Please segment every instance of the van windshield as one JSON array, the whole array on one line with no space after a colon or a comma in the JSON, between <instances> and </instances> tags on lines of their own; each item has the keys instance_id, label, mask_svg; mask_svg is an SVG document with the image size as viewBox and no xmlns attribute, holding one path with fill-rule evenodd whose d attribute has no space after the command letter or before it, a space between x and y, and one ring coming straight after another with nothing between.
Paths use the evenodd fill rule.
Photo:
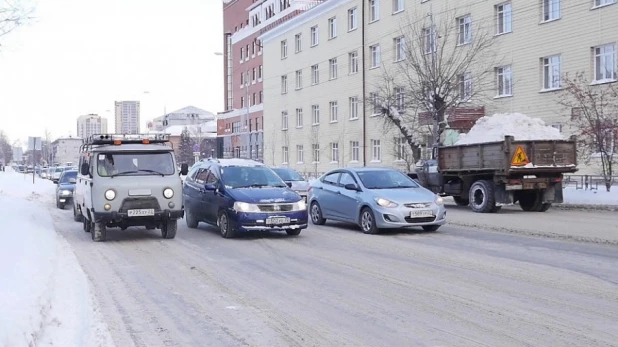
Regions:
<instances>
[{"instance_id":1,"label":"van windshield","mask_svg":"<svg viewBox=\"0 0 618 347\"><path fill-rule=\"evenodd\" d=\"M99 153L96 155L97 163L97 174L102 177L123 176L165 175L171 175L175 173L172 154L169 152L141 152L137 153L127 152L114 152L110 153Z\"/></svg>"}]
</instances>

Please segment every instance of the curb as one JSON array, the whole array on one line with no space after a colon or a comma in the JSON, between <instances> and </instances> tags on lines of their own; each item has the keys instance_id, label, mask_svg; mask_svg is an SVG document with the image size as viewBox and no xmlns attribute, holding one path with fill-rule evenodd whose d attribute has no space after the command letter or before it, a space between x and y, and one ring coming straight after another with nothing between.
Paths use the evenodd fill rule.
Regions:
<instances>
[{"instance_id":1,"label":"curb","mask_svg":"<svg viewBox=\"0 0 618 347\"><path fill-rule=\"evenodd\" d=\"M560 204L556 204L552 205L552 208L563 210L574 210L595 211L609 211L611 212L618 211L618 205L599 205L577 204L567 204L564 203Z\"/></svg>"}]
</instances>

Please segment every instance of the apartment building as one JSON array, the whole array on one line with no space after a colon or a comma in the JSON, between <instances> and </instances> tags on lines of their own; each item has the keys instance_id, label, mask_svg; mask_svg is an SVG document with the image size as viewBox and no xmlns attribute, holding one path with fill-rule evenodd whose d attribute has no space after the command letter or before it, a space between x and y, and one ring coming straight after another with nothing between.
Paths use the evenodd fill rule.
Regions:
<instances>
[{"instance_id":1,"label":"apartment building","mask_svg":"<svg viewBox=\"0 0 618 347\"><path fill-rule=\"evenodd\" d=\"M140 101L115 101L115 132L121 134L140 134Z\"/></svg>"},{"instance_id":2,"label":"apartment building","mask_svg":"<svg viewBox=\"0 0 618 347\"><path fill-rule=\"evenodd\" d=\"M83 142L81 138L65 137L67 138L59 138L51 143L51 153L52 163L62 165L67 165L67 163L72 163L72 165L77 165L79 158L79 149Z\"/></svg>"},{"instance_id":3,"label":"apartment building","mask_svg":"<svg viewBox=\"0 0 618 347\"><path fill-rule=\"evenodd\" d=\"M147 127L149 131L164 131L164 129L171 126L184 125L195 125L216 120L215 119L215 115L208 111L192 106L188 106L183 108L156 118L149 122Z\"/></svg>"},{"instance_id":4,"label":"apartment building","mask_svg":"<svg viewBox=\"0 0 618 347\"><path fill-rule=\"evenodd\" d=\"M455 2L443 0L332 0L259 37L264 43L264 94L267 101L264 106L264 134L278 133L281 139L286 132L290 141L266 151L266 163L278 165L285 163L294 167L296 158L290 155L298 145L295 141L311 141L311 131L290 132L290 122L285 130L284 112L293 120L296 108L306 108L305 103L317 104L327 109L333 100L344 100L361 89L360 100L364 100L359 115L360 122L347 122L345 144L358 140L361 151L359 165L386 165L401 166L403 145L398 132L383 126L380 107L372 102L385 86L385 76L401 77L406 58L406 49L410 47L426 50L428 58L440 47L447 55L465 49L476 38L486 33L490 39L495 58L484 66L483 61L470 69L489 71L481 82L470 77L471 71L462 71L454 82L463 95L472 90L482 90L474 98L463 100L452 113L449 123L464 119L468 125L480 116L505 112L519 112L541 119L569 134L572 110L563 108L558 102L563 90L562 77L583 71L593 84L615 83L617 79L618 5L616 0L585 0L573 2L562 0L527 1L519 0L489 2L469 0ZM340 73L337 79L321 85L310 95L307 79L313 65L327 63L336 57L348 62L345 56L356 47L359 51L360 82L354 75ZM295 53L294 42L297 33L311 36L315 31L320 40L317 46ZM314 148L332 148L333 138L325 135L318 137L319 143L310 145ZM363 33L360 38L350 28L355 6L357 9L359 31ZM295 90L296 73L300 70L304 79L302 88ZM334 166L320 158L317 171L322 172ZM286 93L282 93L284 76L290 86ZM284 47L290 47L287 57L283 57ZM321 135L329 133L320 123ZM355 165L342 159L340 165ZM453 30L449 33L441 32L447 26Z\"/></svg>"},{"instance_id":5,"label":"apartment building","mask_svg":"<svg viewBox=\"0 0 618 347\"><path fill-rule=\"evenodd\" d=\"M227 158L232 157L248 157L260 160L263 158L263 103L264 99L262 83L263 79L262 44L258 39L259 35L327 0L226 0L223 5L224 27L224 64L225 112L219 114L217 127L218 141L218 156Z\"/></svg>"},{"instance_id":6,"label":"apartment building","mask_svg":"<svg viewBox=\"0 0 618 347\"><path fill-rule=\"evenodd\" d=\"M78 117L77 122L77 137L82 138L86 138L94 134L98 134L107 133L107 119L95 114L89 114Z\"/></svg>"}]
</instances>

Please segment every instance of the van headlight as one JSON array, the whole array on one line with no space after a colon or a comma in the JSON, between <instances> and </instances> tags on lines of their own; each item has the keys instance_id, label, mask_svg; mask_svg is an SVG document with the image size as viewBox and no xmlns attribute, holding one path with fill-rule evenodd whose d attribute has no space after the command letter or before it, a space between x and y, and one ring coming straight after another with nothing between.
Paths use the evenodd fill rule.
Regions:
<instances>
[{"instance_id":1,"label":"van headlight","mask_svg":"<svg viewBox=\"0 0 618 347\"><path fill-rule=\"evenodd\" d=\"M106 199L110 201L115 199L116 195L116 192L114 190L110 189L106 191L104 195Z\"/></svg>"},{"instance_id":2,"label":"van headlight","mask_svg":"<svg viewBox=\"0 0 618 347\"><path fill-rule=\"evenodd\" d=\"M438 205L443 205L444 203L444 199L438 195L436 195L435 203Z\"/></svg>"},{"instance_id":3,"label":"van headlight","mask_svg":"<svg viewBox=\"0 0 618 347\"><path fill-rule=\"evenodd\" d=\"M235 202L233 208L235 211L240 212L259 212L259 209L257 205L244 202Z\"/></svg>"},{"instance_id":4,"label":"van headlight","mask_svg":"<svg viewBox=\"0 0 618 347\"><path fill-rule=\"evenodd\" d=\"M297 202L293 203L293 208L292 206L293 211L302 211L306 210L307 207L305 202L303 198L302 200L301 200Z\"/></svg>"},{"instance_id":5,"label":"van headlight","mask_svg":"<svg viewBox=\"0 0 618 347\"><path fill-rule=\"evenodd\" d=\"M165 188L163 192L163 196L168 199L171 199L174 195L174 191L170 188Z\"/></svg>"}]
</instances>

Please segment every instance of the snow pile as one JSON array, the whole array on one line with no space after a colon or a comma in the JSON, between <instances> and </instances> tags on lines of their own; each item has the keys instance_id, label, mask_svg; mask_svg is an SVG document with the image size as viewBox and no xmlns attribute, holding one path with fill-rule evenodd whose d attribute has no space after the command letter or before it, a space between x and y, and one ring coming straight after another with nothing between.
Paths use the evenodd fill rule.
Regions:
<instances>
[{"instance_id":1,"label":"snow pile","mask_svg":"<svg viewBox=\"0 0 618 347\"><path fill-rule=\"evenodd\" d=\"M568 187L563 190L564 204L587 205L609 205L618 206L618 186L613 186L611 191L607 192L604 186L599 185L598 190L591 190L577 189L574 187Z\"/></svg>"},{"instance_id":2,"label":"snow pile","mask_svg":"<svg viewBox=\"0 0 618 347\"><path fill-rule=\"evenodd\" d=\"M53 222L48 208L53 207L55 187L52 182L37 178L32 184L32 175L17 174L9 169L5 172L0 172L0 209L2 216L0 231L0 321L0 346L32 346L37 345L52 346L113 346L111 336L100 315L88 281L69 245L53 228Z\"/></svg>"},{"instance_id":3,"label":"snow pile","mask_svg":"<svg viewBox=\"0 0 618 347\"><path fill-rule=\"evenodd\" d=\"M468 134L460 134L458 141L454 144L459 145L503 141L505 136L509 135L514 136L515 140L521 141L530 140L564 140L565 138L558 129L546 125L543 120L536 118L532 118L520 113L512 113L508 114L496 114L480 118L472 128Z\"/></svg>"}]
</instances>

